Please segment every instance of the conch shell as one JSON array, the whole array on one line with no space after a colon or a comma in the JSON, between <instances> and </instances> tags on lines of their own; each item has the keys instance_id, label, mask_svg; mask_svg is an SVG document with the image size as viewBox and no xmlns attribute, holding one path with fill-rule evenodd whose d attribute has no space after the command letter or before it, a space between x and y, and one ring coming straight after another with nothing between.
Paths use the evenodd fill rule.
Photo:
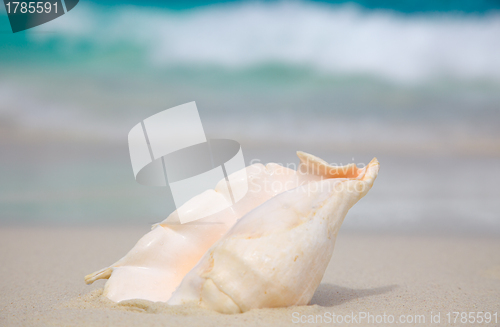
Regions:
<instances>
[{"instance_id":1,"label":"conch shell","mask_svg":"<svg viewBox=\"0 0 500 327\"><path fill-rule=\"evenodd\" d=\"M309 303L323 276L332 255L337 234L346 214L351 207L369 191L379 171L379 162L375 158L363 169L349 168L349 178L335 178L312 182L276 196L245 215L214 245L207 252L196 266L188 273L167 304L174 305L192 303L223 313L240 313L256 308L286 307L296 305L305 305ZM309 156L313 163L304 168L314 170L322 167L334 172L342 167L329 167L319 159Z\"/></svg>"},{"instance_id":2,"label":"conch shell","mask_svg":"<svg viewBox=\"0 0 500 327\"><path fill-rule=\"evenodd\" d=\"M298 172L273 163L265 165L255 164L235 173L230 176L233 188L248 186L248 191L242 199L227 209L227 203L231 201L223 180L212 190L208 190L188 201L161 223L154 225L151 231L141 238L127 254L113 265L85 276L86 283L90 284L99 279L107 279L103 295L116 302L131 299L142 299L166 302L185 276L196 264L211 246L223 236L240 218L280 193L314 181L319 181L325 178L350 177L359 175L359 169L353 164L342 167L330 167L323 160L298 151L301 164ZM189 221L194 220L190 223L180 224L177 216L181 214ZM196 218L206 216L206 212L212 212L212 215L196 220ZM274 233L271 228L268 233Z\"/></svg>"}]
</instances>

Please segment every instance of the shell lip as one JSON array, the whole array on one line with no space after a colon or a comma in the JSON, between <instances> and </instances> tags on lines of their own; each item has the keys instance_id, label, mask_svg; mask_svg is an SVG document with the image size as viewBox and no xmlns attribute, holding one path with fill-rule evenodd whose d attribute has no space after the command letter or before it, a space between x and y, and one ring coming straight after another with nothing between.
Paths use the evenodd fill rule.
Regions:
<instances>
[{"instance_id":1,"label":"shell lip","mask_svg":"<svg viewBox=\"0 0 500 327\"><path fill-rule=\"evenodd\" d=\"M373 158L368 165L359 169L355 163L351 163L343 166L331 165L326 162L326 161L315 156L301 151L297 151L297 155L300 160L299 171L304 174L313 174L328 179L340 178L364 180L375 177L378 172L379 163L377 158Z\"/></svg>"}]
</instances>

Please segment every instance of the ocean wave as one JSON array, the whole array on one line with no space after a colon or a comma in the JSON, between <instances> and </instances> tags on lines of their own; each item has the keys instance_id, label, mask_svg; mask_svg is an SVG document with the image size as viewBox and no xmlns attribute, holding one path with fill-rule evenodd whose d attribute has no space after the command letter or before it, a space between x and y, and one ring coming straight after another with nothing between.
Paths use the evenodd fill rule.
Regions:
<instances>
[{"instance_id":1,"label":"ocean wave","mask_svg":"<svg viewBox=\"0 0 500 327\"><path fill-rule=\"evenodd\" d=\"M128 6L115 6L111 9L88 3L82 3L78 9L48 24L45 28L57 33L30 33L30 38L43 44L55 39L63 39L65 52L80 51L83 44L99 54L104 50L117 46L130 47L141 53L142 60L155 67L190 66L216 66L231 69L242 69L272 63L312 69L322 74L375 76L398 81L418 81L436 78L483 79L500 80L500 14L472 15L434 14L408 15L387 11L369 11L351 5L337 6L306 2L289 2L267 3L254 2L209 6L182 11L170 11L165 9Z\"/></svg>"}]
</instances>

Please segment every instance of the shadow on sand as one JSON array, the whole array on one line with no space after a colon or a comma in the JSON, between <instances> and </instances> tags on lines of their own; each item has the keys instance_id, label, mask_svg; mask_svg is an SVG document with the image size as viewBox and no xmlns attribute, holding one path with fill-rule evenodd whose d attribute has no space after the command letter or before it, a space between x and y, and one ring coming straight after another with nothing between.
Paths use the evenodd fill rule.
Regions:
<instances>
[{"instance_id":1,"label":"shadow on sand","mask_svg":"<svg viewBox=\"0 0 500 327\"><path fill-rule=\"evenodd\" d=\"M351 301L355 299L370 296L383 294L391 291L397 288L399 285L392 285L374 288L366 289L355 289L343 287L331 284L326 283L324 284L320 284L315 293L310 303L312 305L316 304L320 306L326 307L330 307L339 305L343 303Z\"/></svg>"}]
</instances>

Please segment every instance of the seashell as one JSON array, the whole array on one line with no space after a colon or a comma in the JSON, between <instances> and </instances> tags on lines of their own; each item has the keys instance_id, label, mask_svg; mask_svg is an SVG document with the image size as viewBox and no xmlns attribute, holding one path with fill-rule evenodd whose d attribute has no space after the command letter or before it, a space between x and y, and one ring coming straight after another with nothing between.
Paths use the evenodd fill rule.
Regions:
<instances>
[{"instance_id":1,"label":"seashell","mask_svg":"<svg viewBox=\"0 0 500 327\"><path fill-rule=\"evenodd\" d=\"M141 238L133 248L120 260L108 267L85 276L85 283L90 284L99 279L108 279L105 285L103 295L115 302L132 299L141 299L164 302L168 300L183 278L196 264L207 250L229 230L239 218L278 194L309 182L331 177L335 170L327 171L327 163L306 153L298 152L301 164L298 172L273 163L265 165L259 164L251 165L242 170L230 175L232 187L245 189L248 184L248 191L244 197L230 208L227 204L231 202L224 180L220 181L213 190L208 190L186 202L162 222L153 226L151 231ZM194 221L180 225L178 217L181 213L189 221ZM206 216L206 212L214 213Z\"/></svg>"},{"instance_id":2,"label":"seashell","mask_svg":"<svg viewBox=\"0 0 500 327\"><path fill-rule=\"evenodd\" d=\"M343 176L340 178L332 178L314 181L283 193L274 197L242 217L218 242L213 245L194 268L188 273L167 303L173 305L195 303L203 307L223 313L240 313L256 308L284 307L308 304L321 281L332 254L339 229L349 209L370 190L379 170L379 162L374 158L364 169L359 169L354 165L339 167L330 167L323 161L311 155L299 154L302 161L309 160L313 163L302 167L306 171L310 173L320 170L323 177Z\"/></svg>"}]
</instances>

